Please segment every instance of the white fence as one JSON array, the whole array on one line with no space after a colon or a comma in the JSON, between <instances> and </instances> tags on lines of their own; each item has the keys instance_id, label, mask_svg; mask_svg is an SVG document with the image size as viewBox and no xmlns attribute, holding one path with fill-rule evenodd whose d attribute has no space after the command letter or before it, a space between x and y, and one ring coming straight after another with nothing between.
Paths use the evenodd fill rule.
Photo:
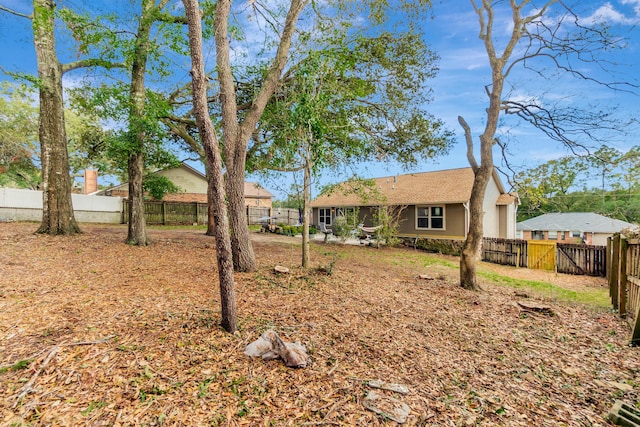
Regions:
<instances>
[{"instance_id":1,"label":"white fence","mask_svg":"<svg viewBox=\"0 0 640 427\"><path fill-rule=\"evenodd\" d=\"M43 196L42 191L6 188L0 188L0 220L29 221L42 221ZM81 222L106 223L121 223L123 206L122 197L93 196L80 194L72 194L72 200L76 221Z\"/></svg>"}]
</instances>

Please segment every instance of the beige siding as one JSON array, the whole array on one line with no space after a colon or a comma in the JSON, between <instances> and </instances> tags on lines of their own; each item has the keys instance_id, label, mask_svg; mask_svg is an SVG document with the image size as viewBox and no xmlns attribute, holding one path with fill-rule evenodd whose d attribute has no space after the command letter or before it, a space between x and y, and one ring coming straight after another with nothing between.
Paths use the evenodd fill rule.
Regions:
<instances>
[{"instance_id":1,"label":"beige siding","mask_svg":"<svg viewBox=\"0 0 640 427\"><path fill-rule=\"evenodd\" d=\"M254 198L246 195L245 200L245 205L249 207L253 207L270 208L272 207L272 200L269 198Z\"/></svg>"},{"instance_id":2,"label":"beige siding","mask_svg":"<svg viewBox=\"0 0 640 427\"><path fill-rule=\"evenodd\" d=\"M195 175L189 171L183 168L175 168L157 172L157 175L164 176L170 180L184 192L187 193L194 193L207 194L207 181L201 177Z\"/></svg>"},{"instance_id":3,"label":"beige siding","mask_svg":"<svg viewBox=\"0 0 640 427\"><path fill-rule=\"evenodd\" d=\"M483 233L484 237L500 237L499 223L500 219L498 206L496 206L496 201L501 193L493 177L489 180L485 194L483 205L484 216L483 217Z\"/></svg>"}]
</instances>

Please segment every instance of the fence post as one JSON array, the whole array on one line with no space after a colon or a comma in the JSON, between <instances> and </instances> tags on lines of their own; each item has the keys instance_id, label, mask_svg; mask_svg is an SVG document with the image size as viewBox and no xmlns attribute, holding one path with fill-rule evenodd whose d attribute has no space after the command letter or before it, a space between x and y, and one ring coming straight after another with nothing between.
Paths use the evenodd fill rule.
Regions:
<instances>
[{"instance_id":1,"label":"fence post","mask_svg":"<svg viewBox=\"0 0 640 427\"><path fill-rule=\"evenodd\" d=\"M613 236L612 246L610 276L609 282L610 288L610 293L612 300L612 304L615 309L619 309L619 303L618 299L619 295L619 275L618 277L619 269L620 241L620 236L621 235L617 234Z\"/></svg>"},{"instance_id":2,"label":"fence post","mask_svg":"<svg viewBox=\"0 0 640 427\"><path fill-rule=\"evenodd\" d=\"M619 282L619 287L618 289L619 295L618 299L619 303L619 315L622 317L626 316L627 310L627 250L628 244L626 238L622 238L620 241L620 245L619 266L618 270Z\"/></svg>"}]
</instances>

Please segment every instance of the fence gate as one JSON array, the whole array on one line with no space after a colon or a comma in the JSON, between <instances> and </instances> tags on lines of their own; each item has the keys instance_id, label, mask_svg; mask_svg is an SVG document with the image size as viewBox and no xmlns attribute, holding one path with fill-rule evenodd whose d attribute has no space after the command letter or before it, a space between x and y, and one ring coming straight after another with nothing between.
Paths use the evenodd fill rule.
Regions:
<instances>
[{"instance_id":1,"label":"fence gate","mask_svg":"<svg viewBox=\"0 0 640 427\"><path fill-rule=\"evenodd\" d=\"M527 267L531 269L537 269L555 271L556 259L556 242L531 240L528 243L528 263Z\"/></svg>"}]
</instances>

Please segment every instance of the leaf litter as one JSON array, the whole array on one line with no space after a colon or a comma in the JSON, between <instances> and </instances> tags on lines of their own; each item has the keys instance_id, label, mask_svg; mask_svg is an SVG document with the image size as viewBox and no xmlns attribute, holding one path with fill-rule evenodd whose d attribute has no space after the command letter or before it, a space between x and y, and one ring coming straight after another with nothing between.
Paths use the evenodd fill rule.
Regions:
<instances>
[{"instance_id":1,"label":"leaf litter","mask_svg":"<svg viewBox=\"0 0 640 427\"><path fill-rule=\"evenodd\" d=\"M605 415L618 398L635 405L640 401L640 352L628 346L629 328L613 311L530 297L528 303L548 307L554 316L523 310L517 305L524 297L507 288L484 283L485 292L464 291L438 267L421 261L421 253L405 249L386 249L319 243L311 244L314 265L332 265L332 275L299 268L300 240L257 234L252 236L259 266L256 272L236 274L239 332L231 335L220 329L218 286L213 239L197 229L149 229L153 245L144 248L125 245L125 226L83 225L84 234L72 237L35 236L36 223L4 223L0 227L0 425L112 425L303 426L307 425L392 426L398 423L365 407L370 382L379 381L406 386L407 394L381 388L374 393L409 406L405 425L477 426L572 426L609 425ZM243 354L245 347L271 328L285 340L304 344L311 360L305 369L289 369L279 360L252 359ZM275 274L274 265L287 266L291 274ZM425 282L420 275L436 278Z\"/></svg>"}]
</instances>

